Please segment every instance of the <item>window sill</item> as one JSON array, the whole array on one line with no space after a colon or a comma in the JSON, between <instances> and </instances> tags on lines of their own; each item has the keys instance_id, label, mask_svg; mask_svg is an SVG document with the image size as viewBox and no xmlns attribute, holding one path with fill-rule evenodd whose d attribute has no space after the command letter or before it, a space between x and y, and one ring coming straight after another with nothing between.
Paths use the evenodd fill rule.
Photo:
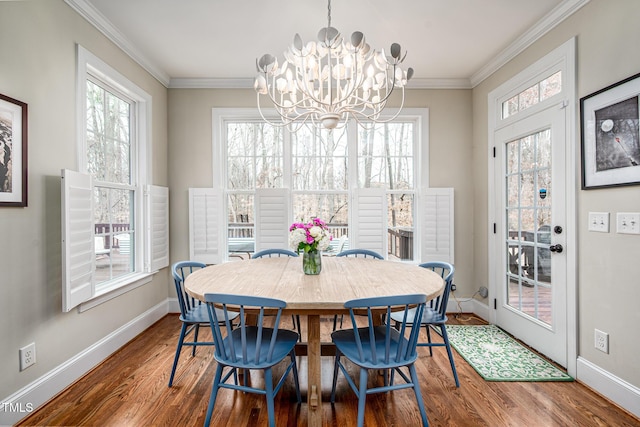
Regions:
<instances>
[{"instance_id":1,"label":"window sill","mask_svg":"<svg viewBox=\"0 0 640 427\"><path fill-rule=\"evenodd\" d=\"M82 303L78 306L78 310L80 313L88 310L117 297L146 284L151 282L153 276L156 272L150 273L139 273L128 276L122 280L115 282L109 287L102 290L98 295L87 301Z\"/></svg>"}]
</instances>

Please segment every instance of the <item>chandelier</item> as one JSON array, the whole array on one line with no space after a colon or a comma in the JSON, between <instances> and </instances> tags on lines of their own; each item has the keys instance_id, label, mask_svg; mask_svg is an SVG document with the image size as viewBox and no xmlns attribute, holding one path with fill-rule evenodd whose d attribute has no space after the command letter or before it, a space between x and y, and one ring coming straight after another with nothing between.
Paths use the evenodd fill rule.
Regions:
<instances>
[{"instance_id":1,"label":"chandelier","mask_svg":"<svg viewBox=\"0 0 640 427\"><path fill-rule=\"evenodd\" d=\"M344 126L351 116L360 125L364 127L393 120L398 115L404 104L404 91L407 81L413 76L413 69L409 68L405 71L399 66L405 59L399 44L393 43L388 52L371 50L362 32L357 31L352 34L350 41L345 41L337 29L331 26L331 0L328 0L328 25L319 31L318 40L304 44L299 34L295 35L293 43L284 53L285 61L280 65L274 56L267 54L256 60L258 75L253 86L257 93L257 105L263 119L274 126L288 126L293 132L309 120L315 126L330 129ZM402 93L401 104L396 114L390 118L383 119L382 114L388 100L396 88ZM266 96L280 117L277 123L267 119L262 110L261 99Z\"/></svg>"}]
</instances>

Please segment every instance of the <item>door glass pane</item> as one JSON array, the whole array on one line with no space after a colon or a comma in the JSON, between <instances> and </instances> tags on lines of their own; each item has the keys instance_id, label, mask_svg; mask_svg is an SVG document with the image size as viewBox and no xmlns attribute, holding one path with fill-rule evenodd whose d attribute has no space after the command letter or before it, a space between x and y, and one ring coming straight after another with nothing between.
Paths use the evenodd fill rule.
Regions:
<instances>
[{"instance_id":1,"label":"door glass pane","mask_svg":"<svg viewBox=\"0 0 640 427\"><path fill-rule=\"evenodd\" d=\"M541 321L551 324L551 261L549 248L551 240L551 202L552 198L550 169L551 163L550 140L550 130L545 130L508 143L506 149L506 171L505 182L507 193L506 231L508 236L506 244L507 256L506 288L507 302L512 308Z\"/></svg>"}]
</instances>

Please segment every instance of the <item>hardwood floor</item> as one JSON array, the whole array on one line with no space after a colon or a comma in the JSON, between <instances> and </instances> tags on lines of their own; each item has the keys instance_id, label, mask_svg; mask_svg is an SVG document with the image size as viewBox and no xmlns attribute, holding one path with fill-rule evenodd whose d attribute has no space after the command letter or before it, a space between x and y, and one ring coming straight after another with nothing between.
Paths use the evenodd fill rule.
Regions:
<instances>
[{"instance_id":1,"label":"hardwood floor","mask_svg":"<svg viewBox=\"0 0 640 427\"><path fill-rule=\"evenodd\" d=\"M197 426L203 424L215 367L212 361L212 348L199 347L194 358L188 349L183 350L172 389L167 386L179 331L179 322L176 315L168 315L102 363L91 372L18 424L22 426L80 426ZM461 387L456 388L444 348L434 349L434 357L429 357L427 348L421 348L417 367L430 426L640 426L640 421L578 382L486 382L454 351ZM367 397L365 426L419 426L419 416L414 395L409 389L373 395ZM263 396L223 390L219 394L211 425L218 427L262 426L267 424L266 402ZM335 406L329 402L330 386L333 369L332 357L323 357L323 407L326 426L350 427L356 424L357 399L340 375ZM292 381L288 381L276 398L276 421L279 426L303 426L307 424L307 404L296 404ZM484 324L480 319L465 314L450 318L450 324ZM301 389L306 389L306 357L299 357ZM322 321L323 336L329 336L333 318ZM261 382L259 373L253 373L251 380L255 385Z\"/></svg>"}]
</instances>

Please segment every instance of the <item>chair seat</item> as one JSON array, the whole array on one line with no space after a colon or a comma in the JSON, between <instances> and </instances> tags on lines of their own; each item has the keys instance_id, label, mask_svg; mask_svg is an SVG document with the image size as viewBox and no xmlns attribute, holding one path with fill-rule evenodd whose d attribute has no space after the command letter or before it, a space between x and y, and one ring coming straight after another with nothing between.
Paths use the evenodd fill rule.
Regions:
<instances>
[{"instance_id":1,"label":"chair seat","mask_svg":"<svg viewBox=\"0 0 640 427\"><path fill-rule=\"evenodd\" d=\"M270 341L274 331L272 328L262 328L262 345L260 350L259 359L255 360L258 329L256 326L248 326L245 328L246 334L246 348L247 360L243 359L242 329L234 329L231 333L231 335L224 338L225 346L224 344L225 354L221 357L216 353L214 357L219 362L228 366L246 369L264 369L275 365L288 355L295 346L299 338L299 334L293 331L280 329L277 332L277 337L270 362L266 358L269 349L268 345L263 345ZM231 352L232 347L235 351L235 358L238 362L234 362ZM233 340L233 345L228 341Z\"/></svg>"},{"instance_id":2,"label":"chair seat","mask_svg":"<svg viewBox=\"0 0 640 427\"><path fill-rule=\"evenodd\" d=\"M198 304L192 309L188 311L183 315L180 315L180 321L193 324L209 324L209 319L206 304ZM233 312L228 312L230 320L234 320L238 317L239 313ZM215 308L216 312L220 319L224 319L224 314L222 310Z\"/></svg>"},{"instance_id":3,"label":"chair seat","mask_svg":"<svg viewBox=\"0 0 640 427\"><path fill-rule=\"evenodd\" d=\"M385 349L386 326L377 326L374 328L376 357L375 362L369 345L370 336L369 327L358 328L358 334L363 345L363 352L361 357L355 338L353 329L340 330L336 331L331 334L332 340L340 352L358 366L369 369L376 369L382 366L386 369L395 367L404 366L415 361L417 357L417 353L411 357L399 359L398 361L385 361ZM404 350L409 342L395 329L391 327L390 331L391 337L389 351L390 359L394 359L399 346L397 345L402 344Z\"/></svg>"},{"instance_id":4,"label":"chair seat","mask_svg":"<svg viewBox=\"0 0 640 427\"><path fill-rule=\"evenodd\" d=\"M444 324L448 319L446 315L443 315L429 307L424 308L421 324ZM402 322L404 317L404 311L398 311L391 314L391 319L396 322ZM407 317L407 324L415 324L415 309L409 309Z\"/></svg>"}]
</instances>

